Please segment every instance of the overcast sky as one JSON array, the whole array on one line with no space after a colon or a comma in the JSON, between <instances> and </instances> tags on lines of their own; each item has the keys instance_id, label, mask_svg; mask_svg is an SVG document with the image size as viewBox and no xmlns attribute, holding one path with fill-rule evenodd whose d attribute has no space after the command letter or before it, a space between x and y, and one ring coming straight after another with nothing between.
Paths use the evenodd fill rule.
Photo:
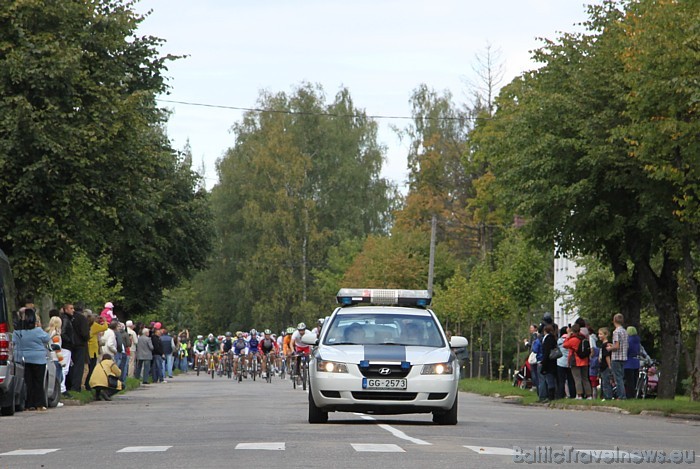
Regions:
<instances>
[{"instance_id":1,"label":"overcast sky","mask_svg":"<svg viewBox=\"0 0 700 469\"><path fill-rule=\"evenodd\" d=\"M371 115L410 116L409 97L422 82L437 91L450 90L458 103L464 102L469 92L466 81L473 80L477 54L483 54L488 44L500 53L505 72L502 85L537 65L530 60L530 51L540 46L537 37L555 39L562 32L581 30L575 25L587 19L585 3L600 3L594 0L326 0L141 0L137 7L138 12L153 11L142 24L139 33L157 36L167 41L161 52L189 56L169 64L171 94L162 99L222 106L254 108L260 90L291 92L302 81L321 84L329 101L342 86L348 88L356 106ZM168 134L175 148L181 149L189 138L196 168L204 163L207 188L217 183L215 161L234 143L230 127L242 118L243 111L160 102L173 111L168 127ZM407 178L405 145L399 142L388 125L406 126L409 121L381 119L379 140L389 148L383 174L402 188Z\"/></svg>"}]
</instances>

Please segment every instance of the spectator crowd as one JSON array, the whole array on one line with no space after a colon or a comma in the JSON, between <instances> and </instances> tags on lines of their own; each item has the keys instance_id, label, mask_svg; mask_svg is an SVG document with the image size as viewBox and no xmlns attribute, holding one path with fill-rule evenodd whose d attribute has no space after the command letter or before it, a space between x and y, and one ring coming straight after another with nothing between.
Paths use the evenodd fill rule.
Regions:
<instances>
[{"instance_id":1,"label":"spectator crowd","mask_svg":"<svg viewBox=\"0 0 700 469\"><path fill-rule=\"evenodd\" d=\"M634 326L625 327L623 314L617 314L613 317L611 334L609 327L600 327L597 331L581 317L575 323L561 328L553 322L552 316L546 313L540 325L530 325L530 338L524 341L530 352L527 364L532 383L532 389L537 391L539 400L544 403L552 400L565 398L578 399L599 399L606 400L635 398L640 368L643 363L652 363L641 343L637 330Z\"/></svg>"}]
</instances>

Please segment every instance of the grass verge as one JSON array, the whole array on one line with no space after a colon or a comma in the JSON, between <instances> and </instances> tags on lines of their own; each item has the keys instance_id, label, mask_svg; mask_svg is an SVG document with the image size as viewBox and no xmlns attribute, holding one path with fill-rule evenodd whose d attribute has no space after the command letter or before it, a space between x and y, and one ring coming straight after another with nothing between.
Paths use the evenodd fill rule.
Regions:
<instances>
[{"instance_id":1,"label":"grass verge","mask_svg":"<svg viewBox=\"0 0 700 469\"><path fill-rule=\"evenodd\" d=\"M685 414L700 415L700 402L691 402L688 396L676 396L674 400L649 399L641 400L636 399L607 401L595 400L578 400L564 399L555 401L549 404L557 407L578 406L593 406L616 407L633 414L638 414L644 411L660 412L665 415L676 414ZM518 396L517 400L524 405L536 403L538 399L536 392L515 387L508 381L495 381L483 379L473 378L469 379L462 379L459 384L459 389L466 392L495 397Z\"/></svg>"}]
</instances>

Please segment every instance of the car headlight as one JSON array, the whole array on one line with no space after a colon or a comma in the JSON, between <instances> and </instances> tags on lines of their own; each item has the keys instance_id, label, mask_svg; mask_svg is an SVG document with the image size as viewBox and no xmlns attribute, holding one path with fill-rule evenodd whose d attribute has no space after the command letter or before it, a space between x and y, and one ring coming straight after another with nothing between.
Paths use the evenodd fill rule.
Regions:
<instances>
[{"instance_id":1,"label":"car headlight","mask_svg":"<svg viewBox=\"0 0 700 469\"><path fill-rule=\"evenodd\" d=\"M316 360L316 368L318 372L339 373L348 373L347 367L345 363L336 362L324 360Z\"/></svg>"},{"instance_id":2,"label":"car headlight","mask_svg":"<svg viewBox=\"0 0 700 469\"><path fill-rule=\"evenodd\" d=\"M436 375L453 374L453 365L451 361L446 363L442 363L430 364L423 365L421 372L422 375Z\"/></svg>"}]
</instances>

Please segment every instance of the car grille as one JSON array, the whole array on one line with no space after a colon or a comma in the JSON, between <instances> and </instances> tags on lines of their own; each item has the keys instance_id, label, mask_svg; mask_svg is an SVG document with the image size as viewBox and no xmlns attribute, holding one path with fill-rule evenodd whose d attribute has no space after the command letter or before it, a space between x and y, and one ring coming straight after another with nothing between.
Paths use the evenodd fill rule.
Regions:
<instances>
[{"instance_id":1,"label":"car grille","mask_svg":"<svg viewBox=\"0 0 700 469\"><path fill-rule=\"evenodd\" d=\"M370 366L366 368L360 367L360 371L362 375L368 378L405 378L410 372L411 368L402 368L401 365L392 365L370 364ZM390 373L380 373L380 370L386 370L390 370Z\"/></svg>"},{"instance_id":2,"label":"car grille","mask_svg":"<svg viewBox=\"0 0 700 469\"><path fill-rule=\"evenodd\" d=\"M353 398L359 400L380 400L403 401L411 401L415 399L418 393L387 391L356 391L352 393Z\"/></svg>"}]
</instances>

